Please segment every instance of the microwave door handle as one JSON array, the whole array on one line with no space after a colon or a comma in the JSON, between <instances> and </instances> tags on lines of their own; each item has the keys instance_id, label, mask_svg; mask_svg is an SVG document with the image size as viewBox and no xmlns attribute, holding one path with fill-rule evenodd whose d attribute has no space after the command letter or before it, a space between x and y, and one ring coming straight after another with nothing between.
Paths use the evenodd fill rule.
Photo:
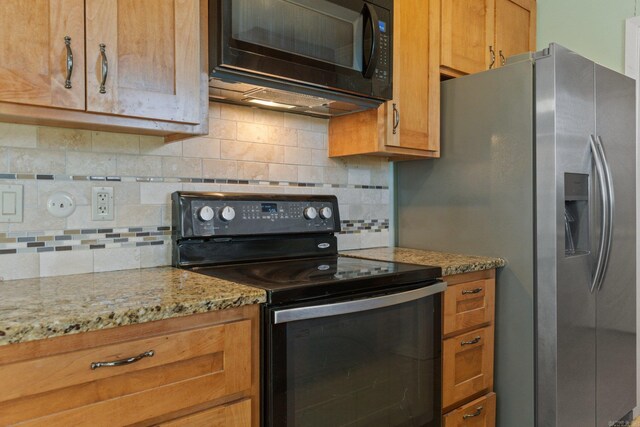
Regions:
<instances>
[{"instance_id":1,"label":"microwave door handle","mask_svg":"<svg viewBox=\"0 0 640 427\"><path fill-rule=\"evenodd\" d=\"M380 30L377 24L378 22L378 17L375 8L366 2L362 13L366 21L367 19L371 25L372 31L372 41L369 60L367 63L365 56L363 75L366 78L370 78L373 76L378 64L380 52L379 46ZM365 55L364 48L365 39L363 36L363 55ZM362 30L365 31L366 25Z\"/></svg>"},{"instance_id":2,"label":"microwave door handle","mask_svg":"<svg viewBox=\"0 0 640 427\"><path fill-rule=\"evenodd\" d=\"M608 190L605 175L604 167L601 159L600 154L595 137L592 134L590 138L591 149L600 191L601 199L601 234L599 243L596 267L592 277L592 281L589 292L593 293L600 281L603 272L607 242L607 229L609 221L609 211Z\"/></svg>"},{"instance_id":3,"label":"microwave door handle","mask_svg":"<svg viewBox=\"0 0 640 427\"><path fill-rule=\"evenodd\" d=\"M601 137L597 136L596 146L599 152L602 163L606 183L607 199L608 221L606 225L606 232L605 253L602 266L600 279L597 288L599 292L602 287L606 273L609 261L611 250L613 234L615 203L614 190L612 176L610 168L604 149Z\"/></svg>"},{"instance_id":4,"label":"microwave door handle","mask_svg":"<svg viewBox=\"0 0 640 427\"><path fill-rule=\"evenodd\" d=\"M279 310L273 313L273 324L282 324L294 321L313 319L342 315L373 310L413 301L437 294L444 291L447 286L447 282L438 282L431 285L409 291L376 297L366 298L350 301L338 303Z\"/></svg>"}]
</instances>

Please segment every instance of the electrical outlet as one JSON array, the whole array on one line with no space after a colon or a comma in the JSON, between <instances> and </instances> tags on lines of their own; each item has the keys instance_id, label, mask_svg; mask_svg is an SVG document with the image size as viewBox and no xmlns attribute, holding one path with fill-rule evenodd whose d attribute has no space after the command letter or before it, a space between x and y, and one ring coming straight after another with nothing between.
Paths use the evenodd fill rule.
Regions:
<instances>
[{"instance_id":1,"label":"electrical outlet","mask_svg":"<svg viewBox=\"0 0 640 427\"><path fill-rule=\"evenodd\" d=\"M113 187L93 187L92 192L92 220L97 221L110 221L114 219L114 206Z\"/></svg>"}]
</instances>

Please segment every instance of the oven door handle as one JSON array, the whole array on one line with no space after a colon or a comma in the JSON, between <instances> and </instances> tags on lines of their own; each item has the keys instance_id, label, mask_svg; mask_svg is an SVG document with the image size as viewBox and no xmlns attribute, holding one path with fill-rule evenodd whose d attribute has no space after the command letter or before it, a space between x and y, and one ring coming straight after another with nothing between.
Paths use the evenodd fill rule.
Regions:
<instances>
[{"instance_id":1,"label":"oven door handle","mask_svg":"<svg viewBox=\"0 0 640 427\"><path fill-rule=\"evenodd\" d=\"M342 315L372 310L397 305L431 296L444 291L447 286L447 282L439 282L428 286L404 292L338 303L288 309L274 311L273 318L273 324L281 324L296 321Z\"/></svg>"}]
</instances>

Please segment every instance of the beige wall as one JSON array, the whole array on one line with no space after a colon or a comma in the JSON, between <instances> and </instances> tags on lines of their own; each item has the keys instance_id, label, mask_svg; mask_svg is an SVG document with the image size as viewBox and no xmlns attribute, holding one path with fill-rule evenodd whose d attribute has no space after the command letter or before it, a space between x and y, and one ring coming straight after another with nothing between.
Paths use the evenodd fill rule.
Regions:
<instances>
[{"instance_id":1,"label":"beige wall","mask_svg":"<svg viewBox=\"0 0 640 427\"><path fill-rule=\"evenodd\" d=\"M6 124L0 124L0 183L24 185L24 222L14 224L0 224L0 278L8 279L169 265L170 231L166 228L171 225L170 193L179 190L251 192L270 193L335 194L339 197L344 233L339 235L339 249L388 246L388 223L390 214L387 161L375 158L327 159L327 120L235 106L210 104L210 135L168 144L155 137ZM115 195L115 221L101 222L91 220L91 188L96 186L113 186ZM77 207L70 217L61 219L51 216L46 209L47 198L55 191L66 191L74 197Z\"/></svg>"}]
</instances>

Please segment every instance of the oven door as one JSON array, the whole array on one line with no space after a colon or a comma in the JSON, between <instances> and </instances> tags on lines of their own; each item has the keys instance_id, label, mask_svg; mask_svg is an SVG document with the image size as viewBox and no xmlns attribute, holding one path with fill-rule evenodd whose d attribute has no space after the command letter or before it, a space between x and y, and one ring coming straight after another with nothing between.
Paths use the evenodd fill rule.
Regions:
<instances>
[{"instance_id":1,"label":"oven door","mask_svg":"<svg viewBox=\"0 0 640 427\"><path fill-rule=\"evenodd\" d=\"M441 351L440 297L447 284L438 283L392 294L326 304L291 308L272 308L265 311L267 322L265 341L264 414L265 426L309 427L370 426L384 427L399 426L440 427Z\"/></svg>"},{"instance_id":2,"label":"oven door","mask_svg":"<svg viewBox=\"0 0 640 427\"><path fill-rule=\"evenodd\" d=\"M377 0L382 4L388 3L388 9L362 0L219 0L221 7L219 11L222 43L221 66L238 69L315 85L325 88L336 89L376 98L391 99L391 69L392 0Z\"/></svg>"}]
</instances>

